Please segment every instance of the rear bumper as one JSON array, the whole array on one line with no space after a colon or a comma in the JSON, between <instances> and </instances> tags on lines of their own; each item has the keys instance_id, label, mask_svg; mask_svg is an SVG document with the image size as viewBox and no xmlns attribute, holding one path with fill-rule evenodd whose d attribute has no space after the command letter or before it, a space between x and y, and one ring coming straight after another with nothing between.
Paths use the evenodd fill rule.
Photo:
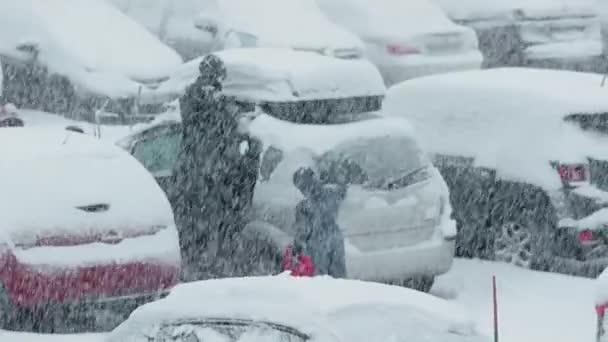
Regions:
<instances>
[{"instance_id":1,"label":"rear bumper","mask_svg":"<svg viewBox=\"0 0 608 342\"><path fill-rule=\"evenodd\" d=\"M524 66L544 68L550 68L563 69L586 72L606 72L606 63L602 55L602 45L601 41L589 40L591 41L582 41L541 44L531 46L523 50Z\"/></svg>"},{"instance_id":2,"label":"rear bumper","mask_svg":"<svg viewBox=\"0 0 608 342\"><path fill-rule=\"evenodd\" d=\"M439 237L439 238L428 241L413 246L380 251L368 252L350 251L347 247L346 254L347 274L354 279L377 281L388 280L398 280L426 276L436 276L446 273L452 266L455 250L455 238L446 239Z\"/></svg>"},{"instance_id":3,"label":"rear bumper","mask_svg":"<svg viewBox=\"0 0 608 342\"><path fill-rule=\"evenodd\" d=\"M49 246L10 251L7 255L0 276L0 280L6 289L13 304L22 308L35 308L53 304L104 301L114 298L135 297L162 292L171 288L178 282L181 262L177 233L173 226L153 235L126 239L116 244L97 243L63 247L53 247Z\"/></svg>"},{"instance_id":4,"label":"rear bumper","mask_svg":"<svg viewBox=\"0 0 608 342\"><path fill-rule=\"evenodd\" d=\"M409 79L433 74L482 68L481 67L483 58L479 50L469 52L451 55L437 56L411 56L399 58L388 58L384 60L375 62L385 80L389 86Z\"/></svg>"}]
</instances>

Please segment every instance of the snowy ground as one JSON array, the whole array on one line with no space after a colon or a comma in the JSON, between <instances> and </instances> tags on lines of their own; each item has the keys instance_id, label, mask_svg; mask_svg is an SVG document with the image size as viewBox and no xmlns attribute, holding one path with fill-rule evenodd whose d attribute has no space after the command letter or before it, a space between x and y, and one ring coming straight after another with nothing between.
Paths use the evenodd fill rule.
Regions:
<instances>
[{"instance_id":1,"label":"snowy ground","mask_svg":"<svg viewBox=\"0 0 608 342\"><path fill-rule=\"evenodd\" d=\"M593 307L594 291L593 280L525 270L508 265L498 263L458 259L451 272L439 278L432 292L438 296L459 302L469 309L479 326L488 336L492 336L492 319L491 276L496 275L498 284L499 302L500 342L532 342L547 341L556 342L593 341L595 337L595 316ZM63 335L50 336L19 333L0 332L0 341L47 342L96 342L102 340L103 334L93 334L69 336Z\"/></svg>"},{"instance_id":2,"label":"snowy ground","mask_svg":"<svg viewBox=\"0 0 608 342\"><path fill-rule=\"evenodd\" d=\"M510 265L473 260L457 260L452 270L447 274L439 278L432 291L436 295L461 303L471 311L479 326L488 336L492 336L492 294L491 281L492 275L496 275L499 305L500 335L498 339L502 342L528 342L549 341L554 342L595 341L595 322L594 301L595 291L593 280L562 275L524 270Z\"/></svg>"}]
</instances>

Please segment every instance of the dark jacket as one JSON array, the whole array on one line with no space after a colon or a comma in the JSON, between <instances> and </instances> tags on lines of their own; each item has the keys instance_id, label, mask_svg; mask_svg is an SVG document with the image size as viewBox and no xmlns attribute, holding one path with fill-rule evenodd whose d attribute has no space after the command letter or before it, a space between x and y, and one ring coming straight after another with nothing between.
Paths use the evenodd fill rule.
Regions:
<instances>
[{"instance_id":1,"label":"dark jacket","mask_svg":"<svg viewBox=\"0 0 608 342\"><path fill-rule=\"evenodd\" d=\"M183 128L181 149L178 155L174 176L174 185L170 194L178 228L183 259L186 280L191 280L230 275L230 259L237 236L246 224L256 182L260 150L259 143L237 131L237 111L234 101L221 95L222 83L226 75L222 61L210 54L201 63L201 74L194 84L189 86L180 101ZM247 141L250 147L244 156L240 150L240 146L243 141Z\"/></svg>"},{"instance_id":2,"label":"dark jacket","mask_svg":"<svg viewBox=\"0 0 608 342\"><path fill-rule=\"evenodd\" d=\"M305 197L296 207L296 211L294 244L296 253L302 253L312 257L317 275L330 275L337 278L346 278L344 239L340 228L336 222L339 208L346 194L346 186L337 184L324 184L319 180L311 169L305 168L297 171L294 175L294 183Z\"/></svg>"}]
</instances>

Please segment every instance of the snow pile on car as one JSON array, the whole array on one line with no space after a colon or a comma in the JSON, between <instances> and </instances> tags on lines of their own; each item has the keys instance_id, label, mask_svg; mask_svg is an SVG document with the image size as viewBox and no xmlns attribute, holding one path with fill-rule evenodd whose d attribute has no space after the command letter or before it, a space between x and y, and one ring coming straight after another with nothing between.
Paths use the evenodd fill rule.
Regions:
<instances>
[{"instance_id":1,"label":"snow pile on car","mask_svg":"<svg viewBox=\"0 0 608 342\"><path fill-rule=\"evenodd\" d=\"M359 59L347 60L329 57L314 53L275 48L244 48L226 50L214 53L226 64L227 78L223 83L223 93L229 96L235 96L242 100L249 100L253 102L268 101L286 102L291 101L333 99L367 96L383 96L386 90L382 77L376 67L368 61ZM188 85L192 84L200 74L199 66L204 56L184 64L180 67L175 69L171 77L154 90L144 92L141 98L173 98L183 94Z\"/></svg>"},{"instance_id":2,"label":"snow pile on car","mask_svg":"<svg viewBox=\"0 0 608 342\"><path fill-rule=\"evenodd\" d=\"M40 239L67 236L94 236L107 232L108 228L123 232L137 232L155 227L174 227L173 215L168 201L150 174L125 151L112 144L98 140L91 136L59 129L45 127L4 129L0 135L0 151L3 161L0 165L0 186L2 193L0 200L0 239L11 241L26 245L34 245ZM108 211L93 214L78 208L93 205L108 205Z\"/></svg>"},{"instance_id":3,"label":"snow pile on car","mask_svg":"<svg viewBox=\"0 0 608 342\"><path fill-rule=\"evenodd\" d=\"M26 60L34 58L52 72L68 77L81 91L104 95L114 98L135 96L143 82L157 80L181 63L179 55L161 42L144 28L140 26L111 5L101 0L56 0L51 2L44 0L22 0L18 1L5 1L0 4L0 11L3 15L0 24L0 54L20 60Z\"/></svg>"},{"instance_id":4,"label":"snow pile on car","mask_svg":"<svg viewBox=\"0 0 608 342\"><path fill-rule=\"evenodd\" d=\"M290 326L310 334L329 328L337 335L348 334L348 329L360 325L368 336L357 336L357 341L387 340L392 331L377 320L366 321L373 314L389 314L393 316L381 316L389 322L400 322L399 335L403 340L419 340L421 336L441 337L448 341L448 335L457 340L458 334L466 341L477 341L475 329L466 312L457 305L424 293L404 288L359 281L335 279L329 277L295 278L285 273L278 276L218 279L178 285L166 298L141 307L134 311L128 320L114 331L113 337L127 336L134 331L165 323L208 318L225 318L269 321ZM371 324L380 324L379 328Z\"/></svg>"},{"instance_id":5,"label":"snow pile on car","mask_svg":"<svg viewBox=\"0 0 608 342\"><path fill-rule=\"evenodd\" d=\"M517 68L500 68L488 70L461 72L425 77L405 82L388 90L384 105L384 113L406 117L414 126L422 146L429 152L475 158L475 165L496 169L500 177L526 181L551 189L561 187L561 181L549 162L578 163L587 161L588 156L604 161L608 156L608 138L584 131L575 125L564 121L567 115L577 113L608 113L608 99L605 88L600 87L603 75L560 71Z\"/></svg>"},{"instance_id":6,"label":"snow pile on car","mask_svg":"<svg viewBox=\"0 0 608 342\"><path fill-rule=\"evenodd\" d=\"M433 0L438 2L451 18L457 20L470 20L474 19L487 20L508 20L532 18L545 18L568 17L595 15L595 0L520 0L498 1L474 0Z\"/></svg>"}]
</instances>

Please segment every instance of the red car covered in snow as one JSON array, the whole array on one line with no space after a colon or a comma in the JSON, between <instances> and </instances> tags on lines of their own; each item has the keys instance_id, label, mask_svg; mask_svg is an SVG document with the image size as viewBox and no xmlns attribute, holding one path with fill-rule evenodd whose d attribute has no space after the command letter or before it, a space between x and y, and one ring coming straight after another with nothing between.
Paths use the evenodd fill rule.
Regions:
<instances>
[{"instance_id":1,"label":"red car covered in snow","mask_svg":"<svg viewBox=\"0 0 608 342\"><path fill-rule=\"evenodd\" d=\"M124 303L127 299L134 304L159 297L178 282L181 262L178 237L170 205L163 192L143 166L121 149L109 143L103 143L90 136L70 131L33 128L14 128L4 130L0 136L0 248L0 327L9 325L24 313L51 312L50 307L91 303L100 304Z\"/></svg>"}]
</instances>

